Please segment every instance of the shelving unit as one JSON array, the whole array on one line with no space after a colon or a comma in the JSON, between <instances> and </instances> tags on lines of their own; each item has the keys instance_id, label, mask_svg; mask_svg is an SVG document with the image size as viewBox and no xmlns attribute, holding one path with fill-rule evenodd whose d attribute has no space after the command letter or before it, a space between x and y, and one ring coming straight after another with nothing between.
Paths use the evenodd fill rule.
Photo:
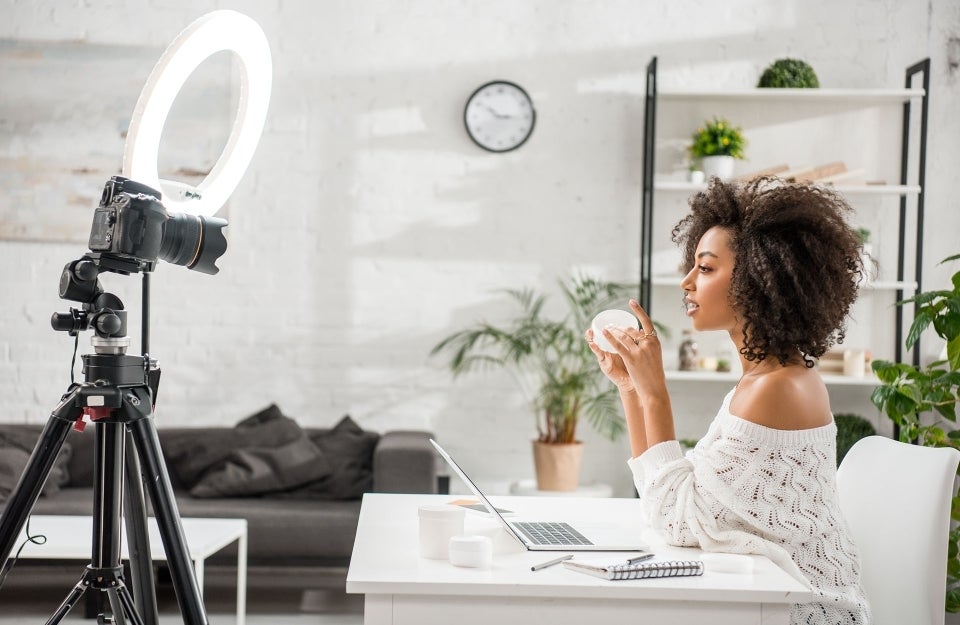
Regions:
<instances>
[{"instance_id":1,"label":"shelving unit","mask_svg":"<svg viewBox=\"0 0 960 625\"><path fill-rule=\"evenodd\" d=\"M736 384L740 377L738 373L726 372L722 373L706 371L680 371L672 370L666 372L667 381L695 382L721 382L729 386ZM835 374L821 373L821 376L828 385L860 386L871 387L878 385L877 377L870 375L860 378Z\"/></svg>"},{"instance_id":2,"label":"shelving unit","mask_svg":"<svg viewBox=\"0 0 960 625\"><path fill-rule=\"evenodd\" d=\"M905 87L901 89L759 89L707 90L703 89L657 90L657 60L654 56L647 68L645 105L641 211L640 222L640 302L648 312L657 310L653 292L664 287L679 287L681 277L654 275L653 270L655 200L658 194L689 195L706 187L656 171L655 163L657 150L658 103L666 102L674 115L684 104L708 102L712 105L729 107L779 107L787 112L787 120L776 120L789 125L791 113L808 125L818 123L818 116L837 109L857 122L860 109L902 107L900 137L893 144L900 148L899 181L894 184L840 184L830 187L843 195L856 210L858 203L899 199L899 214L896 251L896 276L872 281L864 286L864 292L881 294L884 304L873 303L872 306L889 306L922 290L922 244L927 122L927 103L929 95L929 58L906 69ZM668 379L676 381L710 381L737 382L737 374L668 371ZM912 313L903 306L896 306L894 360L903 362L904 313ZM879 383L873 376L857 378L822 374L828 385L874 386ZM920 103L919 125L911 119L912 107ZM877 255L884 259L890 259L892 251L883 248ZM919 344L913 350L913 364L919 364ZM912 265L908 267L908 246L914 251ZM868 146L855 145L846 149L868 151ZM702 119L692 119L688 122L695 127ZM914 87L919 75L923 87Z\"/></svg>"}]
</instances>

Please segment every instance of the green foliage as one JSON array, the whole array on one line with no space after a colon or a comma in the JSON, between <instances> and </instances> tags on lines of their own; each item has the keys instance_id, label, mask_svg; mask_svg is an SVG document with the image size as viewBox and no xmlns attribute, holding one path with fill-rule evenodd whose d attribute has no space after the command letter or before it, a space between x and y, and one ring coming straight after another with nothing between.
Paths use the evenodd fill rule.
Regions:
<instances>
[{"instance_id":1,"label":"green foliage","mask_svg":"<svg viewBox=\"0 0 960 625\"><path fill-rule=\"evenodd\" d=\"M706 122L692 135L692 143L689 147L689 152L692 158L701 158L707 156L717 156L728 155L741 160L745 157L744 149L747 143L741 128L733 126L727 119L714 117Z\"/></svg>"},{"instance_id":2,"label":"green foliage","mask_svg":"<svg viewBox=\"0 0 960 625\"><path fill-rule=\"evenodd\" d=\"M577 276L558 281L569 312L559 320L546 319L543 310L547 297L530 289L503 291L520 306L520 314L502 325L482 323L450 335L432 348L431 355L445 353L449 355L449 366L455 376L486 367L505 367L522 376L531 374L538 380L534 404L540 441L548 443L568 443L576 441L576 428L582 412L599 432L611 440L618 438L625 430L617 392L601 372L583 336L594 316L604 309L622 306L637 286L601 281L587 277Z\"/></svg>"},{"instance_id":3,"label":"green foliage","mask_svg":"<svg viewBox=\"0 0 960 625\"><path fill-rule=\"evenodd\" d=\"M882 384L872 392L871 401L900 427L900 440L907 442L915 441L926 446L960 448L960 430L942 427L944 420L957 423L957 406L960 401L960 271L952 276L952 289L922 292L900 304L914 303L917 309L906 340L906 348L911 349L926 330L932 328L938 336L946 341L946 360L936 361L922 368L882 360L874 361L873 368ZM960 530L953 528L950 533L948 549L946 611L960 612ZM951 516L953 521L960 521L960 498L954 493ZM932 413L942 418L921 420L921 415ZM942 262L960 259L960 255L953 255Z\"/></svg>"},{"instance_id":4,"label":"green foliage","mask_svg":"<svg viewBox=\"0 0 960 625\"><path fill-rule=\"evenodd\" d=\"M837 440L836 444L837 460L838 466L846 454L853 445L862 438L876 434L876 430L872 424L860 415L852 414L835 414L834 419L837 429Z\"/></svg>"},{"instance_id":5,"label":"green foliage","mask_svg":"<svg viewBox=\"0 0 960 625\"><path fill-rule=\"evenodd\" d=\"M758 87L763 88L819 88L819 82L815 72L809 64L802 60L785 58L776 60L764 70L759 80Z\"/></svg>"}]
</instances>

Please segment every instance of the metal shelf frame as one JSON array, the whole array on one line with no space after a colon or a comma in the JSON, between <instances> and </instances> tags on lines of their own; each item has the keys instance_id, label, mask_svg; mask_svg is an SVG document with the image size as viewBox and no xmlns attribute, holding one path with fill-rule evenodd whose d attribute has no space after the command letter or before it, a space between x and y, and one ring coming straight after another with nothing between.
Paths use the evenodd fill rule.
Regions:
<instances>
[{"instance_id":1,"label":"metal shelf frame","mask_svg":"<svg viewBox=\"0 0 960 625\"><path fill-rule=\"evenodd\" d=\"M640 251L639 302L651 315L653 287L664 281L662 277L655 280L652 274L652 239L655 191L694 192L699 186L679 181L655 180L655 151L658 99L762 99L772 101L789 101L795 99L853 102L902 102L901 168L900 185L872 189L837 187L838 192L849 194L891 194L900 196L900 206L896 281L883 287L895 287L897 302L904 300L906 288L913 287L909 296L922 291L922 247L924 224L925 178L930 84L930 58L925 59L906 68L904 89L744 89L724 91L714 90L667 90L660 94L657 87L657 57L653 56L647 66L646 76L640 229L639 237ZM906 278L906 257L908 202L909 198L915 198L916 219L914 273L911 280ZM896 306L896 335L895 360L902 363L904 355L904 305ZM910 149L912 140L918 141L916 183L910 184ZM917 102L920 108L919 137L912 137L911 115ZM920 341L913 347L912 362L915 367L920 363ZM921 87L914 86L919 79ZM914 304L913 315L918 311Z\"/></svg>"}]
</instances>

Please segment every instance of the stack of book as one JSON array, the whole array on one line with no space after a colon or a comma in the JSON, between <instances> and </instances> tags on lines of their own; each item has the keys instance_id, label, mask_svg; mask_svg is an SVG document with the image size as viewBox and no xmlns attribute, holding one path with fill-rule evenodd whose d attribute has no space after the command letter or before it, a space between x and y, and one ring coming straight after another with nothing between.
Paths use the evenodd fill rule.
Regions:
<instances>
[{"instance_id":1,"label":"stack of book","mask_svg":"<svg viewBox=\"0 0 960 625\"><path fill-rule=\"evenodd\" d=\"M814 166L808 166L792 167L786 164L781 164L739 176L738 181L747 182L763 176L775 176L789 182L814 182L825 185L844 184L886 184L882 181L870 181L866 180L864 169L848 169L845 163L841 161L836 161Z\"/></svg>"}]
</instances>

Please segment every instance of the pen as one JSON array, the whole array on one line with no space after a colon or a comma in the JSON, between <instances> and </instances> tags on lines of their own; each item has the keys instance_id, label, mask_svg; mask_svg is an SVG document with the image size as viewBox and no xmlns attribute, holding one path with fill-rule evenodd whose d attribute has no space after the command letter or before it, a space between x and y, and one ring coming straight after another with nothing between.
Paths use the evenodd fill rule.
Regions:
<instances>
[{"instance_id":1,"label":"pen","mask_svg":"<svg viewBox=\"0 0 960 625\"><path fill-rule=\"evenodd\" d=\"M627 559L627 564L632 564L639 563L654 557L655 554L651 553L647 553L642 555Z\"/></svg>"},{"instance_id":2,"label":"pen","mask_svg":"<svg viewBox=\"0 0 960 625\"><path fill-rule=\"evenodd\" d=\"M573 554L567 554L569 555L562 556L549 561L538 564L531 566L531 571L535 571L552 566L573 558Z\"/></svg>"}]
</instances>

